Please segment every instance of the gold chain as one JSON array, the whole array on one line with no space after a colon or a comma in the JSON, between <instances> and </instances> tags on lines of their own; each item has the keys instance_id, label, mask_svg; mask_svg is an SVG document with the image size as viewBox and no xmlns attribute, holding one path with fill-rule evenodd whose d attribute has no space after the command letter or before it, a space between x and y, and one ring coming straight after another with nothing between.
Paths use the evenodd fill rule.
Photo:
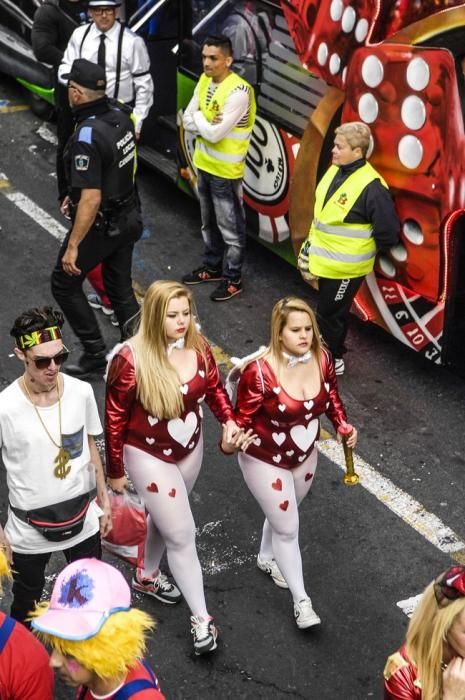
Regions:
<instances>
[{"instance_id":1,"label":"gold chain","mask_svg":"<svg viewBox=\"0 0 465 700\"><path fill-rule=\"evenodd\" d=\"M22 378L23 386L28 397L46 433L51 441L57 448L61 448L63 444L57 444L50 433L42 418L38 409L33 400L26 384L24 375ZM57 379L57 389L59 412L59 434L61 439L61 401L58 383Z\"/></svg>"},{"instance_id":2,"label":"gold chain","mask_svg":"<svg viewBox=\"0 0 465 700\"><path fill-rule=\"evenodd\" d=\"M38 408L34 402L28 389L24 375L22 381L24 389L35 411L44 430L54 446L58 448L59 450L58 454L54 461L57 465L54 470L54 473L57 478L64 479L69 473L71 469L71 465L67 465L71 457L70 453L63 447L62 436L61 402L59 386L59 379L57 379L58 410L59 416L59 433L60 443L57 443L52 436L40 414Z\"/></svg>"}]
</instances>

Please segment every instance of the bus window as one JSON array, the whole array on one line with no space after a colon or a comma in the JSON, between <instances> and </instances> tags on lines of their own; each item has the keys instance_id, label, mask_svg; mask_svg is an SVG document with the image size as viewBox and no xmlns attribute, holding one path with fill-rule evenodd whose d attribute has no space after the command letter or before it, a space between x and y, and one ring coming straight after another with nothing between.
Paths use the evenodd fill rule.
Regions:
<instances>
[{"instance_id":1,"label":"bus window","mask_svg":"<svg viewBox=\"0 0 465 700\"><path fill-rule=\"evenodd\" d=\"M195 75L199 75L202 71L200 46L208 35L225 35L231 40L234 58L233 70L243 77L257 89L261 82L263 67L272 38L272 33L274 13L269 3L241 0L237 1L229 0L194 0L191 4L191 14L190 18L191 32L186 32L185 50L182 56L182 64L184 68Z\"/></svg>"}]
</instances>

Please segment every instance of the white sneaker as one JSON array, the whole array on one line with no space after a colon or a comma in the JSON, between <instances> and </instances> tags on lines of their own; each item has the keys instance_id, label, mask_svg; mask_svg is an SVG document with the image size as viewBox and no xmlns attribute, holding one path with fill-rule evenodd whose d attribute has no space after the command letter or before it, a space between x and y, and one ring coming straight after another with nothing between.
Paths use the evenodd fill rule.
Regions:
<instances>
[{"instance_id":1,"label":"white sneaker","mask_svg":"<svg viewBox=\"0 0 465 700\"><path fill-rule=\"evenodd\" d=\"M343 375L345 370L345 364L343 359L341 358L335 358L334 361L335 373L338 377L339 376Z\"/></svg>"},{"instance_id":2,"label":"white sneaker","mask_svg":"<svg viewBox=\"0 0 465 700\"><path fill-rule=\"evenodd\" d=\"M194 638L194 651L196 655L201 655L212 651L217 648L217 641L218 632L211 617L205 619L195 616L191 616L191 623L192 627L191 632Z\"/></svg>"},{"instance_id":3,"label":"white sneaker","mask_svg":"<svg viewBox=\"0 0 465 700\"><path fill-rule=\"evenodd\" d=\"M310 598L306 598L294 604L294 614L297 625L299 629L305 629L316 625L321 624L321 620L313 609Z\"/></svg>"},{"instance_id":4,"label":"white sneaker","mask_svg":"<svg viewBox=\"0 0 465 700\"><path fill-rule=\"evenodd\" d=\"M258 554L257 559L257 567L262 571L270 575L275 584L279 587L284 589L288 589L288 585L281 572L275 560L274 559L268 560L262 560Z\"/></svg>"}]
</instances>

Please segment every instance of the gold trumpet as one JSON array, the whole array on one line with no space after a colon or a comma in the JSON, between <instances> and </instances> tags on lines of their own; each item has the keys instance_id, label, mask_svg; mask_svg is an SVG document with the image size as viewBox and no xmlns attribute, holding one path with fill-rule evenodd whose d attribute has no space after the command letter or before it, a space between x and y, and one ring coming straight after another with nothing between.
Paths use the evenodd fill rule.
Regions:
<instances>
[{"instance_id":1,"label":"gold trumpet","mask_svg":"<svg viewBox=\"0 0 465 700\"><path fill-rule=\"evenodd\" d=\"M359 475L354 471L353 449L347 445L347 440L353 432L352 426L348 424L344 424L338 428L338 432L342 435L342 441L346 465L346 472L343 478L344 485L351 486L359 483Z\"/></svg>"}]
</instances>

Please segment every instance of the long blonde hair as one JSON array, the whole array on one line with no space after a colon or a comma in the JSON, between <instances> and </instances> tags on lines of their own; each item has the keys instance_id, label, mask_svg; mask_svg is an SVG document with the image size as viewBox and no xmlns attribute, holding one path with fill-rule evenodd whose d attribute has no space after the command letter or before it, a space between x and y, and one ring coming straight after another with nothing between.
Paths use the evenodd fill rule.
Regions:
<instances>
[{"instance_id":1,"label":"long blonde hair","mask_svg":"<svg viewBox=\"0 0 465 700\"><path fill-rule=\"evenodd\" d=\"M178 417L184 409L183 395L180 390L180 378L176 370L169 361L167 353L168 338L165 329L165 323L168 305L172 299L186 297L191 315L185 338L185 347L199 352L206 362L204 342L196 326L193 311L192 295L186 287L176 281L158 281L151 284L145 293L138 330L130 341L135 350L136 360L137 397L145 409L158 418L169 419Z\"/></svg>"},{"instance_id":2,"label":"long blonde hair","mask_svg":"<svg viewBox=\"0 0 465 700\"><path fill-rule=\"evenodd\" d=\"M434 581L425 590L420 601L413 614L408 627L406 638L406 650L410 661L414 663L418 670L418 676L422 686L422 700L440 700L442 696L442 671L441 664L443 656L443 646L451 627L458 617L465 609L465 596L449 602L445 607L439 607L434 592Z\"/></svg>"}]
</instances>

